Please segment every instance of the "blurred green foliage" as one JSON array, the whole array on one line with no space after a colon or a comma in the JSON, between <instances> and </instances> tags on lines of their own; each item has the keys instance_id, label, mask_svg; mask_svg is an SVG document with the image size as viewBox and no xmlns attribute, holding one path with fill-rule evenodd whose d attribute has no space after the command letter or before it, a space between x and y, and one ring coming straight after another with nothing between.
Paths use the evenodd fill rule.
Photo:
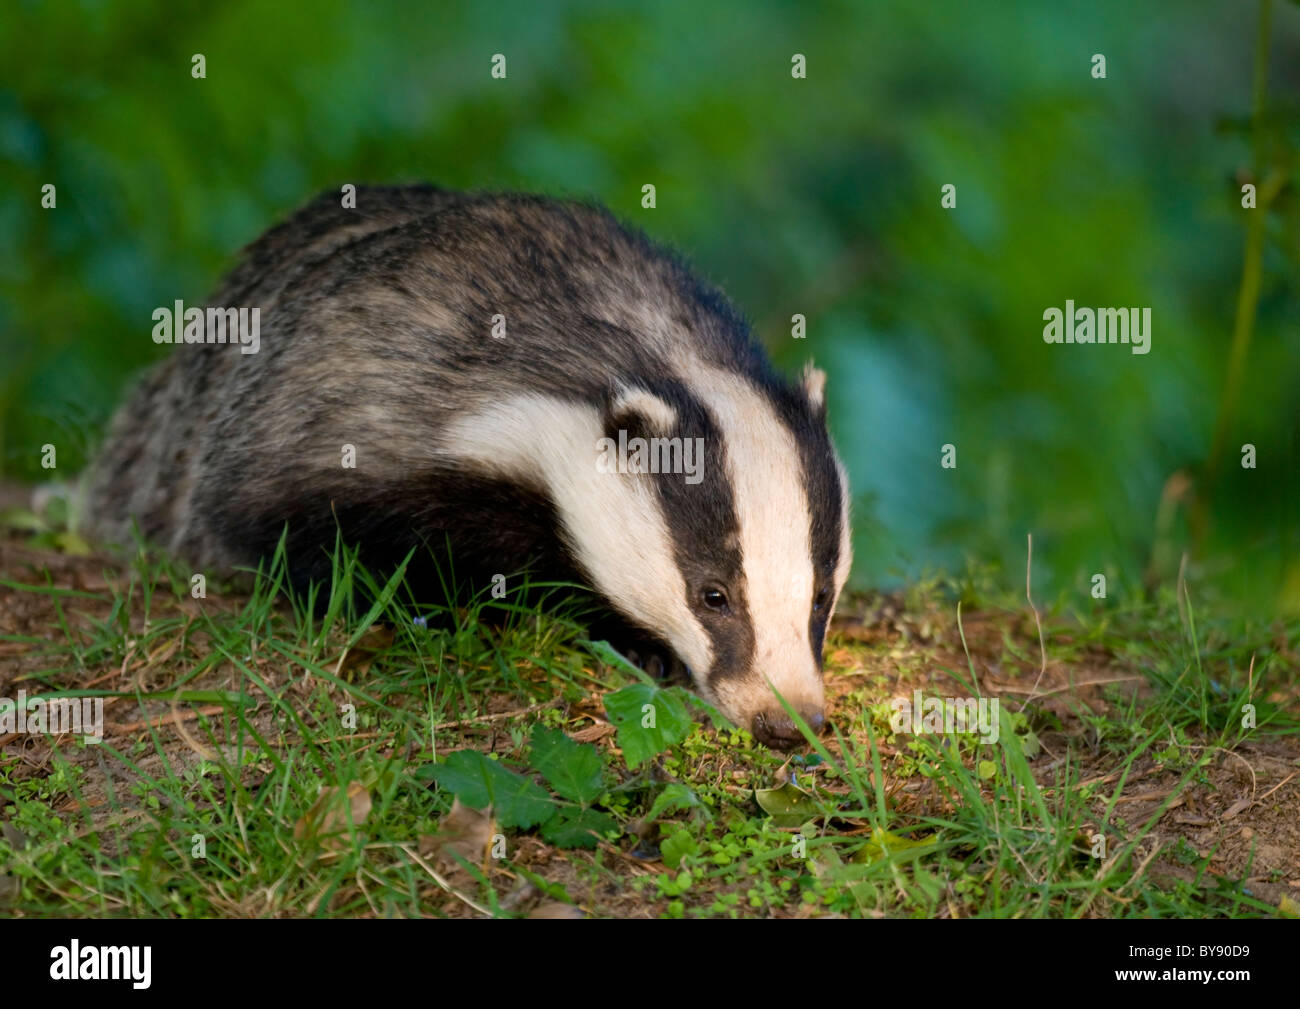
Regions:
<instances>
[{"instance_id":1,"label":"blurred green foliage","mask_svg":"<svg viewBox=\"0 0 1300 1009\"><path fill-rule=\"evenodd\" d=\"M55 443L64 473L81 465L133 373L164 352L149 339L154 307L203 297L243 243L318 190L346 183L426 180L460 188L507 188L592 197L686 253L747 311L784 369L812 356L829 371L833 425L855 485L859 584L887 584L937 566L992 565L1009 584L1023 571L1026 532L1035 533L1035 588L1089 605L1089 575L1107 573L1113 595L1174 572L1185 548L1200 582L1245 605L1300 610L1297 517L1300 354L1297 308L1300 214L1291 152L1299 139L1300 9L1273 4L1266 115L1251 124L1258 9L1253 3L972 3L624 2L385 3L381 2L8 2L0 19L0 232L0 463L6 476L41 480L40 445ZM1203 473L1222 399L1247 226L1239 185L1268 169L1283 177L1267 216L1257 317L1221 472L1212 483ZM1044 344L1042 312L1069 299L1088 306L1151 306L1153 351ZM1159 515L1163 488L1181 471L1193 489ZM792 314L808 316L807 340L790 338ZM1240 444L1256 445L1257 469L1239 466ZM507 79L489 77L492 54L507 55ZM657 185L657 209L640 208L641 185ZM938 465L945 442L958 447L955 471ZM957 186L957 208L940 208L940 186ZM791 78L792 54L807 55L807 79ZM193 53L207 57L207 79L190 77ZM57 209L40 208L44 184L57 186ZM1105 80L1091 76L1094 52L1107 59Z\"/></svg>"}]
</instances>

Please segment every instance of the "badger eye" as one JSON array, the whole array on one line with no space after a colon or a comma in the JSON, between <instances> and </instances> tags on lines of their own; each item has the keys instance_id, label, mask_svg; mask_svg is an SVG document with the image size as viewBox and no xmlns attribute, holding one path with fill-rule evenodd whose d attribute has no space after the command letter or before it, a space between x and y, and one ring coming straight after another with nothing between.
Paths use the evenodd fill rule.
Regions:
<instances>
[{"instance_id":1,"label":"badger eye","mask_svg":"<svg viewBox=\"0 0 1300 1009\"><path fill-rule=\"evenodd\" d=\"M724 590L714 585L703 589L700 596L701 601L706 608L719 612L725 612L728 608L728 599Z\"/></svg>"},{"instance_id":2,"label":"badger eye","mask_svg":"<svg viewBox=\"0 0 1300 1009\"><path fill-rule=\"evenodd\" d=\"M816 613L822 612L829 602L829 591L823 587L816 595L813 602L813 611Z\"/></svg>"}]
</instances>

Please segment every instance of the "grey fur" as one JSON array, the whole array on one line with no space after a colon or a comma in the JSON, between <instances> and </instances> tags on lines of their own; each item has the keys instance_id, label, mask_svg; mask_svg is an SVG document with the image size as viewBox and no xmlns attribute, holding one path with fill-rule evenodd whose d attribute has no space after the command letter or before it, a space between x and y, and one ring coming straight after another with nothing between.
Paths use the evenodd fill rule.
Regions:
<instances>
[{"instance_id":1,"label":"grey fur","mask_svg":"<svg viewBox=\"0 0 1300 1009\"><path fill-rule=\"evenodd\" d=\"M362 559L391 563L419 540L451 544L454 561L472 577L538 561L544 574L584 578L565 543L544 486L514 486L488 474L450 467L438 453L449 424L518 392L536 392L608 408L617 389L631 385L650 390L676 409L682 434L706 436L714 476L691 495L665 486L663 508L687 582L736 567L734 503L721 473L724 450L711 417L683 384L674 365L685 337L695 358L742 377L768 399L795 437L806 475L818 582L840 560L840 484L820 404L773 373L744 323L722 294L697 278L682 262L593 206L526 196L461 194L427 187L360 187L355 210L341 208L338 192L327 191L254 243L208 304L261 308L261 347L255 355L224 345L182 345L149 373L116 417L86 480L89 532L102 541L128 542L134 520L146 538L205 569L253 565L273 547L287 521L295 581L319 577L337 525L362 545ZM739 654L746 646L743 633L714 638L715 648ZM355 470L339 466L339 448L354 444L362 461ZM507 339L492 339L492 318L505 316ZM824 619L814 636L819 659Z\"/></svg>"}]
</instances>

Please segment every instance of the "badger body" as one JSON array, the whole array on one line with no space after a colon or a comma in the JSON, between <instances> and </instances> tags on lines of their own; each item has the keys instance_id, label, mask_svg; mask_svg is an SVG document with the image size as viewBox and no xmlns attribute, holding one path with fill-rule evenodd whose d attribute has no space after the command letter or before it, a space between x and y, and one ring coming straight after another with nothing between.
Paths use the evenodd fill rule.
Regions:
<instances>
[{"instance_id":1,"label":"badger body","mask_svg":"<svg viewBox=\"0 0 1300 1009\"><path fill-rule=\"evenodd\" d=\"M522 569L589 584L616 615L683 662L701 695L770 744L800 739L774 689L816 727L823 719L821 664L824 631L850 567L847 482L826 430L823 373L809 368L795 384L778 377L729 301L672 255L592 206L514 195L471 195L417 186L359 188L353 210L328 191L252 244L208 304L260 310L258 351L214 343L183 344L149 373L116 417L86 480L89 532L102 541L128 542L135 522L145 538L202 568L224 571L255 564L274 550L287 524L290 576L300 585L329 575L329 554L340 531L368 566L389 567L423 544L447 549L460 579L472 581Z\"/></svg>"}]
</instances>

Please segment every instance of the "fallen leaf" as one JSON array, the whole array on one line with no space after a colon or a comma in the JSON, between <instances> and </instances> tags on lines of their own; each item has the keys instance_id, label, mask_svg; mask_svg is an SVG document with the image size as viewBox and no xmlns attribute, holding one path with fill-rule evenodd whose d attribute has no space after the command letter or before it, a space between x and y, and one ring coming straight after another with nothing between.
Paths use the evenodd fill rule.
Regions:
<instances>
[{"instance_id":1,"label":"fallen leaf","mask_svg":"<svg viewBox=\"0 0 1300 1009\"><path fill-rule=\"evenodd\" d=\"M0 510L0 527L30 532L46 531L49 527L45 520L28 508L15 507Z\"/></svg>"},{"instance_id":2,"label":"fallen leaf","mask_svg":"<svg viewBox=\"0 0 1300 1009\"><path fill-rule=\"evenodd\" d=\"M549 901L541 903L527 916L531 919L546 919L550 918L569 919L582 919L587 916L575 906L556 901Z\"/></svg>"},{"instance_id":3,"label":"fallen leaf","mask_svg":"<svg viewBox=\"0 0 1300 1009\"><path fill-rule=\"evenodd\" d=\"M1229 807L1221 817L1223 821L1231 820L1244 810L1251 806L1254 800L1248 797L1237 800Z\"/></svg>"},{"instance_id":4,"label":"fallen leaf","mask_svg":"<svg viewBox=\"0 0 1300 1009\"><path fill-rule=\"evenodd\" d=\"M597 741L615 733L617 729L612 724L603 722L591 725L572 734L572 739L580 743L588 743Z\"/></svg>"},{"instance_id":5,"label":"fallen leaf","mask_svg":"<svg viewBox=\"0 0 1300 1009\"><path fill-rule=\"evenodd\" d=\"M491 806L480 811L462 803L455 797L451 810L441 819L437 833L421 840L421 852L432 856L435 866L447 879L450 884L459 888L472 883L472 876L456 856L470 864L481 867L487 864L489 846L496 831Z\"/></svg>"},{"instance_id":6,"label":"fallen leaf","mask_svg":"<svg viewBox=\"0 0 1300 1009\"><path fill-rule=\"evenodd\" d=\"M930 848L936 844L932 836L918 840L907 839L875 827L872 832L871 840L854 854L851 860L856 863L875 862L888 855L911 851Z\"/></svg>"},{"instance_id":7,"label":"fallen leaf","mask_svg":"<svg viewBox=\"0 0 1300 1009\"><path fill-rule=\"evenodd\" d=\"M91 547L84 538L75 532L69 531L62 531L55 536L55 544L62 552L70 556L83 557L90 556L93 552Z\"/></svg>"},{"instance_id":8,"label":"fallen leaf","mask_svg":"<svg viewBox=\"0 0 1300 1009\"><path fill-rule=\"evenodd\" d=\"M306 842L316 841L327 850L339 850L349 845L345 832L364 823L372 808L372 801L369 792L361 782L353 780L342 786L322 786L317 799L305 814L295 823L294 834L295 840Z\"/></svg>"},{"instance_id":9,"label":"fallen leaf","mask_svg":"<svg viewBox=\"0 0 1300 1009\"><path fill-rule=\"evenodd\" d=\"M772 816L774 825L780 827L798 827L819 812L817 805L812 796L788 782L777 788L754 790L754 799L765 812Z\"/></svg>"},{"instance_id":10,"label":"fallen leaf","mask_svg":"<svg viewBox=\"0 0 1300 1009\"><path fill-rule=\"evenodd\" d=\"M355 673L364 675L377 656L381 654L391 646L395 637L393 629L384 625L376 624L367 629L354 644L344 650L337 661L334 672L336 676Z\"/></svg>"}]
</instances>

